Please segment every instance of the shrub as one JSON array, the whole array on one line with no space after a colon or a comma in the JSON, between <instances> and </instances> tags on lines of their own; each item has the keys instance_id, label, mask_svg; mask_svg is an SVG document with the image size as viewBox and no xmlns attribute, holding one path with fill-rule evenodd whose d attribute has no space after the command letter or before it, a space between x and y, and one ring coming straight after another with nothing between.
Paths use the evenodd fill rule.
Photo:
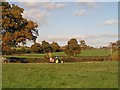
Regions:
<instances>
[{"instance_id":1,"label":"shrub","mask_svg":"<svg viewBox=\"0 0 120 90\"><path fill-rule=\"evenodd\" d=\"M30 48L30 51L36 53L42 53L43 51L41 45L38 43L33 44Z\"/></svg>"}]
</instances>

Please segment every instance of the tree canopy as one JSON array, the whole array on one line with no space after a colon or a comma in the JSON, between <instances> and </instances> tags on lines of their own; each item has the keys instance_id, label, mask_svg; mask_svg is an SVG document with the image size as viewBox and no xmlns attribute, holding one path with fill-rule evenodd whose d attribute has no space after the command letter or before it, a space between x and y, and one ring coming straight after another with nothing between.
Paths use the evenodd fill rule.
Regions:
<instances>
[{"instance_id":1,"label":"tree canopy","mask_svg":"<svg viewBox=\"0 0 120 90\"><path fill-rule=\"evenodd\" d=\"M37 53L42 53L43 52L42 47L39 43L36 43L32 45L30 49L31 49L32 52Z\"/></svg>"},{"instance_id":2,"label":"tree canopy","mask_svg":"<svg viewBox=\"0 0 120 90\"><path fill-rule=\"evenodd\" d=\"M12 5L7 2L1 2L0 6L2 9L2 16L1 14L2 19L1 17L2 25L0 26L1 30L0 28L0 34L2 37L2 45L3 51L7 51L7 48L14 47L15 47L21 43L23 44L21 45L25 45L27 40L32 41L36 42L35 41L38 35L38 28L37 30L38 25L37 23L30 20L28 20L24 18L23 18L22 14L23 14L24 9L18 6L19 5L12 4Z\"/></svg>"},{"instance_id":3,"label":"tree canopy","mask_svg":"<svg viewBox=\"0 0 120 90\"><path fill-rule=\"evenodd\" d=\"M59 52L60 51L60 47L57 42L53 42L52 41L51 46L54 52Z\"/></svg>"},{"instance_id":4,"label":"tree canopy","mask_svg":"<svg viewBox=\"0 0 120 90\"><path fill-rule=\"evenodd\" d=\"M44 40L43 42L42 40L42 47L43 51L49 53L47 52L52 52L53 50L51 46L48 42Z\"/></svg>"},{"instance_id":5,"label":"tree canopy","mask_svg":"<svg viewBox=\"0 0 120 90\"><path fill-rule=\"evenodd\" d=\"M0 32L2 35L2 39L3 45L13 46L12 45L14 44L15 46L19 44L20 43L21 43L25 44L26 42L26 40L36 40L37 36L38 36L38 32L37 27L38 27L37 23L34 22L30 20L28 20L24 18L23 18L22 14L23 14L24 9L18 6L13 4L11 5L7 2L2 2L1 6L2 8L2 28Z\"/></svg>"},{"instance_id":6,"label":"tree canopy","mask_svg":"<svg viewBox=\"0 0 120 90\"><path fill-rule=\"evenodd\" d=\"M81 50L79 45L76 39L72 38L74 39L70 39L67 44L65 48L65 52L67 55L74 56L78 54L80 54L80 52Z\"/></svg>"}]
</instances>

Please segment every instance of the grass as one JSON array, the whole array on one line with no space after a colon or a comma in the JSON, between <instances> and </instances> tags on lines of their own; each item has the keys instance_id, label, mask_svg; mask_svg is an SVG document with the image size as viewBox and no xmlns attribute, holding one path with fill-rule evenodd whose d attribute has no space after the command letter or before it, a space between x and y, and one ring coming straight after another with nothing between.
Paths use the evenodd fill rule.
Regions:
<instances>
[{"instance_id":1,"label":"grass","mask_svg":"<svg viewBox=\"0 0 120 90\"><path fill-rule=\"evenodd\" d=\"M12 57L25 58L44 58L45 54L21 54L17 55L8 55L3 57Z\"/></svg>"},{"instance_id":2,"label":"grass","mask_svg":"<svg viewBox=\"0 0 120 90\"><path fill-rule=\"evenodd\" d=\"M106 50L85 50L81 51L81 53L77 56L108 56L110 53L110 51ZM26 58L44 58L45 54L21 54L17 55L8 55L3 57L13 57ZM60 56L68 56L63 52L56 52L52 53L53 56L57 56L55 55Z\"/></svg>"},{"instance_id":3,"label":"grass","mask_svg":"<svg viewBox=\"0 0 120 90\"><path fill-rule=\"evenodd\" d=\"M30 64L3 64L2 71L2 76L3 74L2 81L3 88L117 88L118 86L118 63L114 61L103 61L105 62L89 63L85 63L81 62L77 63L72 63L54 64L48 63Z\"/></svg>"},{"instance_id":4,"label":"grass","mask_svg":"<svg viewBox=\"0 0 120 90\"><path fill-rule=\"evenodd\" d=\"M110 55L110 51L108 50L84 50L80 52L82 53L77 56L106 56Z\"/></svg>"}]
</instances>

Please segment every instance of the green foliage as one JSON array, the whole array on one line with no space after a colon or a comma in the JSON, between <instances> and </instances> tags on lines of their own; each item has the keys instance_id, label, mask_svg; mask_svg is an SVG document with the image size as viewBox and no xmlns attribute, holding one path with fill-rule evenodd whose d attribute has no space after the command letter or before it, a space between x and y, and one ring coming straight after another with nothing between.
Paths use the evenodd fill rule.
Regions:
<instances>
[{"instance_id":1,"label":"green foliage","mask_svg":"<svg viewBox=\"0 0 120 90\"><path fill-rule=\"evenodd\" d=\"M52 52L53 50L51 46L48 42L44 41L42 41L42 47L43 51L49 53L47 52Z\"/></svg>"},{"instance_id":2,"label":"green foliage","mask_svg":"<svg viewBox=\"0 0 120 90\"><path fill-rule=\"evenodd\" d=\"M38 43L34 43L36 44L33 44L30 48L31 51L35 53L42 53L43 51L42 46Z\"/></svg>"},{"instance_id":3,"label":"green foliage","mask_svg":"<svg viewBox=\"0 0 120 90\"><path fill-rule=\"evenodd\" d=\"M67 55L74 56L78 54L80 54L80 52L81 50L79 45L76 39L70 39L72 40L68 41L68 43L66 47L65 48L65 52Z\"/></svg>"},{"instance_id":4,"label":"green foliage","mask_svg":"<svg viewBox=\"0 0 120 90\"><path fill-rule=\"evenodd\" d=\"M105 61L101 62L95 63L74 63L52 64L48 63L32 64L3 64L2 67L2 87L5 88L118 88L118 63L113 61L109 62Z\"/></svg>"},{"instance_id":5,"label":"green foliage","mask_svg":"<svg viewBox=\"0 0 120 90\"><path fill-rule=\"evenodd\" d=\"M51 46L53 50L53 52L59 52L60 51L60 47L57 42L53 42L52 44L51 42Z\"/></svg>"},{"instance_id":6,"label":"green foliage","mask_svg":"<svg viewBox=\"0 0 120 90\"><path fill-rule=\"evenodd\" d=\"M80 42L80 46L82 50L88 49L87 48L87 44L86 46L85 40L81 40Z\"/></svg>"},{"instance_id":7,"label":"green foliage","mask_svg":"<svg viewBox=\"0 0 120 90\"><path fill-rule=\"evenodd\" d=\"M16 53L19 54L25 54L26 52L26 51L25 47L21 47L20 49L16 50Z\"/></svg>"}]
</instances>

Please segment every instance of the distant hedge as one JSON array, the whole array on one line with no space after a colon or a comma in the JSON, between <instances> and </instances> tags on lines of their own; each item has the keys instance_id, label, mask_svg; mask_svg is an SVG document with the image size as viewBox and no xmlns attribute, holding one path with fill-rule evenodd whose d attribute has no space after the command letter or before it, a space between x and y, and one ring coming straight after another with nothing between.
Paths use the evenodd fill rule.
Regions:
<instances>
[{"instance_id":1,"label":"distant hedge","mask_svg":"<svg viewBox=\"0 0 120 90\"><path fill-rule=\"evenodd\" d=\"M61 60L65 62L80 62L93 61L110 61L113 59L109 56L103 56L105 57L101 56L83 56L79 57L61 57ZM26 58L21 62L18 63L49 63L49 59L43 58ZM19 60L16 60L17 63Z\"/></svg>"},{"instance_id":2,"label":"distant hedge","mask_svg":"<svg viewBox=\"0 0 120 90\"><path fill-rule=\"evenodd\" d=\"M91 61L111 61L112 60L111 56L81 56L79 57L64 57L62 60L65 62L78 62Z\"/></svg>"}]
</instances>

